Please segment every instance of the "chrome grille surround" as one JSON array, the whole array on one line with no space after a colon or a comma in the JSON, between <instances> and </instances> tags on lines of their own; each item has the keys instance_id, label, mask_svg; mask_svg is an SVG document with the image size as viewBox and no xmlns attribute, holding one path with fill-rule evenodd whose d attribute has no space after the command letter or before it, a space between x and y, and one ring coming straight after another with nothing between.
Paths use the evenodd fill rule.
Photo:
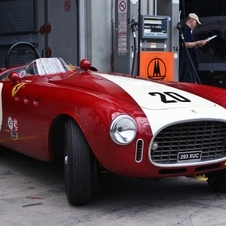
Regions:
<instances>
[{"instance_id":1,"label":"chrome grille surround","mask_svg":"<svg viewBox=\"0 0 226 226\"><path fill-rule=\"evenodd\" d=\"M149 157L151 162L155 165L163 167L187 165L200 165L204 164L208 162L210 163L222 161L222 159L226 159L226 122L222 121L205 120L201 121L181 122L174 124L169 125L158 132L151 142L149 150ZM182 163L177 161L178 153L185 152L193 152L195 151L202 151L201 161L197 162L186 162ZM156 150L152 150L152 144L153 146ZM157 143L157 149L155 148Z\"/></svg>"}]
</instances>

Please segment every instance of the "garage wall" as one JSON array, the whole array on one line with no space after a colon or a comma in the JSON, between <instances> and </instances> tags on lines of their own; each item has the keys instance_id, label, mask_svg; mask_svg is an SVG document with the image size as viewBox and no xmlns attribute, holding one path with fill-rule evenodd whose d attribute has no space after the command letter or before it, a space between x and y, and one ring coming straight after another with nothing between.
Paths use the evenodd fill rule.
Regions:
<instances>
[{"instance_id":1,"label":"garage wall","mask_svg":"<svg viewBox=\"0 0 226 226\"><path fill-rule=\"evenodd\" d=\"M50 56L46 54L51 53L51 56L60 56L73 64L77 64L78 59L78 12L77 1L73 0L53 0L55 1L49 0L38 0L38 24L39 30L43 26L47 27L48 25L49 30L47 29L43 34L39 32L38 37L39 46L39 50L43 56Z\"/></svg>"},{"instance_id":2,"label":"garage wall","mask_svg":"<svg viewBox=\"0 0 226 226\"><path fill-rule=\"evenodd\" d=\"M17 42L22 41L27 41L37 45L37 0L30 1L24 0L8 0L6 1L0 1L0 67L5 67L5 56L10 46ZM20 61L17 61L18 57L14 57L16 59L12 58L12 64L19 63L20 65Z\"/></svg>"},{"instance_id":3,"label":"garage wall","mask_svg":"<svg viewBox=\"0 0 226 226\"><path fill-rule=\"evenodd\" d=\"M73 64L77 64L83 58L88 58L96 68L102 71L110 71L111 67L111 50L112 46L111 37L111 30L112 24L111 19L112 9L111 7L112 1L100 0L91 1L87 0L32 0L28 2L27 0L10 0L6 1L0 1L0 67L4 67L4 60L6 52L13 43L20 41L28 41L37 44L39 50L42 54L42 56L46 56L47 50L51 49L51 56L61 56L69 61ZM44 32L42 35L39 31L41 26L48 24L50 24L51 28L50 32Z\"/></svg>"},{"instance_id":4,"label":"garage wall","mask_svg":"<svg viewBox=\"0 0 226 226\"><path fill-rule=\"evenodd\" d=\"M39 46L39 50L45 55L46 51L50 48L53 56L60 56L74 64L78 64L81 59L86 58L90 60L93 65L101 71L111 71L111 25L111 1L101 0L89 1L91 0L53 0L55 1L47 0L38 0L38 25L39 29L43 24L49 23L52 27L50 33L38 34Z\"/></svg>"},{"instance_id":5,"label":"garage wall","mask_svg":"<svg viewBox=\"0 0 226 226\"><path fill-rule=\"evenodd\" d=\"M87 2L86 9L86 14L84 15L88 20L86 24L87 28L87 56L91 61L93 66L97 68L101 71L111 71L111 61L112 37L111 33L112 23L111 19L112 15L112 4L110 0L98 0L92 1L84 0Z\"/></svg>"}]
</instances>

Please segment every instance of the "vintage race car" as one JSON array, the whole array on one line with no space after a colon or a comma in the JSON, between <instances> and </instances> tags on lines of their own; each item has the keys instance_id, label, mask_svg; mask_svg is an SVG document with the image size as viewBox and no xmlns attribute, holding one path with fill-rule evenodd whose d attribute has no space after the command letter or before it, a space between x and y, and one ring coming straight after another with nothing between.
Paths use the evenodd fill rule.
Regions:
<instances>
[{"instance_id":1,"label":"vintage race car","mask_svg":"<svg viewBox=\"0 0 226 226\"><path fill-rule=\"evenodd\" d=\"M81 60L79 68L58 57L42 58L39 54L36 60L22 66L8 67L8 59L13 48L9 49L6 60L6 68L1 70L0 77L0 111L0 141L3 146L42 161L52 161L57 158L64 160L66 192L69 203L76 205L87 204L91 199L98 176L102 170L125 176L141 178L162 178L184 176L201 178L206 180L212 189L222 192L226 190L226 90L214 87L195 84L171 82L159 82L133 76L102 73L92 69L90 62L85 59ZM22 43L17 43L13 47L17 46Z\"/></svg>"}]
</instances>

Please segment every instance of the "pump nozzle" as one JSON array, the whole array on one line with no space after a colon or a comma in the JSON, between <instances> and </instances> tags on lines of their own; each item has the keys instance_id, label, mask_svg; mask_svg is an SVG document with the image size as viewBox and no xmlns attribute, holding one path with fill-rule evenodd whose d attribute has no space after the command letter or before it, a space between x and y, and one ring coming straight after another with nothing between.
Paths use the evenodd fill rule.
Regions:
<instances>
[{"instance_id":1,"label":"pump nozzle","mask_svg":"<svg viewBox=\"0 0 226 226\"><path fill-rule=\"evenodd\" d=\"M181 20L180 19L181 11L180 9L179 14L177 26L178 31L179 30L182 29Z\"/></svg>"},{"instance_id":2,"label":"pump nozzle","mask_svg":"<svg viewBox=\"0 0 226 226\"><path fill-rule=\"evenodd\" d=\"M180 18L181 13L181 9L179 12L179 16L177 25L177 29L178 29L182 40L184 40L184 36L182 30L182 26Z\"/></svg>"},{"instance_id":3,"label":"pump nozzle","mask_svg":"<svg viewBox=\"0 0 226 226\"><path fill-rule=\"evenodd\" d=\"M139 28L138 26L138 22L136 22L133 18L131 22L130 22L132 30L132 32L136 32Z\"/></svg>"}]
</instances>

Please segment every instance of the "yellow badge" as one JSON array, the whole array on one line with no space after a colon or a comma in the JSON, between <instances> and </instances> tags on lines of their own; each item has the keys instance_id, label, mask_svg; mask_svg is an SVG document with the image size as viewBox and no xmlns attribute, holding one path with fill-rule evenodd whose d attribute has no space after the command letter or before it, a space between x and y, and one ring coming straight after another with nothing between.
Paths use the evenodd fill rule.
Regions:
<instances>
[{"instance_id":1,"label":"yellow badge","mask_svg":"<svg viewBox=\"0 0 226 226\"><path fill-rule=\"evenodd\" d=\"M20 83L16 85L15 85L12 90L12 97L15 96L15 95L21 87L25 85L24 83Z\"/></svg>"}]
</instances>

